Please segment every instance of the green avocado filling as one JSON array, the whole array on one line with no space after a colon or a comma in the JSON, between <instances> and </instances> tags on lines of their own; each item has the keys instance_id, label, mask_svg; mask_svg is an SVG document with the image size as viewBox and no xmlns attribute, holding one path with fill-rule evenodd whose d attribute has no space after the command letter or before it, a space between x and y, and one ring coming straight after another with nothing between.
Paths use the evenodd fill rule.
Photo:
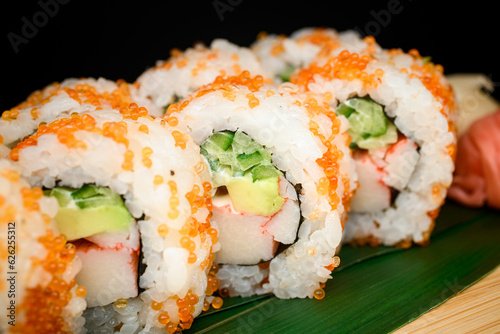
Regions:
<instances>
[{"instance_id":1,"label":"green avocado filling","mask_svg":"<svg viewBox=\"0 0 500 334\"><path fill-rule=\"evenodd\" d=\"M282 174L272 163L271 154L261 145L242 132L223 131L212 134L201 146L201 152L208 162L212 173L212 182L215 187L226 187L234 209L239 212L267 216L271 216L280 210L284 200L279 194L279 178Z\"/></svg>"},{"instance_id":2,"label":"green avocado filling","mask_svg":"<svg viewBox=\"0 0 500 334\"><path fill-rule=\"evenodd\" d=\"M352 139L352 148L371 149L375 149L382 148L389 144L395 143L398 137L397 130L393 123L389 121L385 114L382 106L370 99L364 98L351 98L340 104L336 110L337 114L345 116L349 122L349 128L348 132Z\"/></svg>"},{"instance_id":3,"label":"green avocado filling","mask_svg":"<svg viewBox=\"0 0 500 334\"><path fill-rule=\"evenodd\" d=\"M134 220L127 209L120 195L105 187L98 187L94 185L86 185L79 189L75 189L67 187L57 187L45 192L46 196L52 196L56 198L59 204L60 208L55 217L55 220L61 233L65 235L69 241L91 236L98 233L128 229L130 225Z\"/></svg>"}]
</instances>

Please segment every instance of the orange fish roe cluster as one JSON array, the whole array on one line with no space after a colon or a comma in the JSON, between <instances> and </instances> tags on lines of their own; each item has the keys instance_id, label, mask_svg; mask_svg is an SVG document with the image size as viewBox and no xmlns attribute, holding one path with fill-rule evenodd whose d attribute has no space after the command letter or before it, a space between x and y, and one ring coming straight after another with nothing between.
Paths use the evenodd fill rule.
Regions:
<instances>
[{"instance_id":1,"label":"orange fish roe cluster","mask_svg":"<svg viewBox=\"0 0 500 334\"><path fill-rule=\"evenodd\" d=\"M193 315L195 311L195 306L199 301L199 296L190 290L189 290L184 298L178 298L176 301L176 305L178 308L178 313L180 321L179 326L178 324L180 330L189 329L191 326L194 319ZM169 333L169 328L166 328Z\"/></svg>"},{"instance_id":2,"label":"orange fish roe cluster","mask_svg":"<svg viewBox=\"0 0 500 334\"><path fill-rule=\"evenodd\" d=\"M211 267L207 276L207 280L206 297L204 302L203 311L208 311L212 307L215 309L219 309L223 306L223 301L221 291L220 289L219 291L220 281L216 276L216 275L219 270L219 265L214 263ZM227 289L223 289L226 294L225 296L228 297L229 293ZM217 296L211 297L216 291L221 297Z\"/></svg>"},{"instance_id":3,"label":"orange fish roe cluster","mask_svg":"<svg viewBox=\"0 0 500 334\"><path fill-rule=\"evenodd\" d=\"M133 168L133 164L134 152L130 150L126 150L126 151L124 154L124 161L121 166L123 170L127 171L131 171Z\"/></svg>"},{"instance_id":4,"label":"orange fish roe cluster","mask_svg":"<svg viewBox=\"0 0 500 334\"><path fill-rule=\"evenodd\" d=\"M80 104L85 103L91 104L95 106L105 107L107 102L110 104L111 108L119 110L128 106L132 101L130 94L128 83L122 80L118 80L117 83L118 88L110 92L99 93L96 88L86 83L76 84L74 88L63 88L64 91L72 98L80 102Z\"/></svg>"},{"instance_id":5,"label":"orange fish roe cluster","mask_svg":"<svg viewBox=\"0 0 500 334\"><path fill-rule=\"evenodd\" d=\"M326 294L325 295L325 291L321 288L319 288L314 291L313 295L315 299L320 300L324 298Z\"/></svg>"},{"instance_id":6,"label":"orange fish roe cluster","mask_svg":"<svg viewBox=\"0 0 500 334\"><path fill-rule=\"evenodd\" d=\"M71 117L59 119L48 124L41 124L36 133L30 136L19 143L12 149L9 155L12 160L17 161L19 157L19 150L31 146L36 146L38 138L46 134L55 134L61 144L63 144L69 148L86 148L86 144L82 141L75 138L74 133L79 130L92 131L95 129L96 121L92 116L85 114L72 114Z\"/></svg>"},{"instance_id":7,"label":"orange fish roe cluster","mask_svg":"<svg viewBox=\"0 0 500 334\"><path fill-rule=\"evenodd\" d=\"M207 63L206 59L201 59L197 61L196 66L196 67L192 69L192 74L193 76L197 76L200 72L205 70L209 67L207 67Z\"/></svg>"},{"instance_id":8,"label":"orange fish roe cluster","mask_svg":"<svg viewBox=\"0 0 500 334\"><path fill-rule=\"evenodd\" d=\"M158 186L159 185L163 183L164 181L164 179L162 175L156 174L154 177L153 181L154 185Z\"/></svg>"},{"instance_id":9,"label":"orange fish roe cluster","mask_svg":"<svg viewBox=\"0 0 500 334\"><path fill-rule=\"evenodd\" d=\"M10 110L5 111L2 115L2 120L15 120L19 114L19 111L25 108L34 107L30 112L33 119L39 118L38 109L36 106L43 105L51 101L52 98L63 92L80 104L90 104L96 107L117 109L121 112L127 110L132 101L129 84L123 80L118 80L116 83L118 87L114 90L110 92L105 92L99 93L95 87L87 83L77 83L74 88L67 87L63 87L58 83L54 83L48 86L43 90L34 92L22 103Z\"/></svg>"},{"instance_id":10,"label":"orange fish roe cluster","mask_svg":"<svg viewBox=\"0 0 500 334\"><path fill-rule=\"evenodd\" d=\"M70 333L70 325L63 319L63 310L69 303L73 297L71 290L77 286L76 280L72 279L68 284L63 278L64 274L74 259L76 254L76 250L74 245L66 242L66 238L61 235L56 237L50 229L45 235L37 240L43 245L47 252L47 254L44 259L39 259L35 258L33 261L33 266L41 266L49 275L50 282L44 286L39 285L33 288L26 289L26 294L24 299L20 305L18 311L25 314L25 321L19 324L19 331L23 333ZM76 287L76 293L81 297L85 296L86 290L81 287Z\"/></svg>"},{"instance_id":11,"label":"orange fish roe cluster","mask_svg":"<svg viewBox=\"0 0 500 334\"><path fill-rule=\"evenodd\" d=\"M167 118L167 122L169 126L173 127L177 126L179 122L178 123L178 118L172 116L172 117Z\"/></svg>"},{"instance_id":12,"label":"orange fish roe cluster","mask_svg":"<svg viewBox=\"0 0 500 334\"><path fill-rule=\"evenodd\" d=\"M241 85L245 86L252 92L257 92L262 88L265 83L264 79L261 75L257 75L253 77L251 76L250 72L245 70L240 75L236 76L224 77L220 76L215 79L213 83L209 85L215 90L220 89L224 87L228 87L237 85Z\"/></svg>"},{"instance_id":13,"label":"orange fish roe cluster","mask_svg":"<svg viewBox=\"0 0 500 334\"><path fill-rule=\"evenodd\" d=\"M297 38L297 42L300 43L307 42L316 45L320 47L320 51L318 54L319 57L327 57L332 51L341 46L341 44L338 39L334 38L331 34L328 34L328 30L324 28L316 28L312 33L301 36Z\"/></svg>"},{"instance_id":14,"label":"orange fish roe cluster","mask_svg":"<svg viewBox=\"0 0 500 334\"><path fill-rule=\"evenodd\" d=\"M255 94L250 93L245 96L248 98L248 104L251 109L252 109L260 104L259 100L253 95Z\"/></svg>"},{"instance_id":15,"label":"orange fish roe cluster","mask_svg":"<svg viewBox=\"0 0 500 334\"><path fill-rule=\"evenodd\" d=\"M10 110L6 110L2 115L2 120L11 120L16 119L18 115L20 110L49 102L51 97L58 94L58 92L62 89L60 83L53 83L49 85L43 90L39 90L34 92L30 94L26 100Z\"/></svg>"},{"instance_id":16,"label":"orange fish roe cluster","mask_svg":"<svg viewBox=\"0 0 500 334\"><path fill-rule=\"evenodd\" d=\"M332 271L337 267L340 265L340 258L338 256L334 256L330 265L324 267L328 270L331 271Z\"/></svg>"},{"instance_id":17,"label":"orange fish roe cluster","mask_svg":"<svg viewBox=\"0 0 500 334\"><path fill-rule=\"evenodd\" d=\"M206 294L207 296L211 296L219 289L220 281L216 276L216 275L219 270L219 265L214 263L210 268L209 272L207 276L207 283Z\"/></svg>"},{"instance_id":18,"label":"orange fish roe cluster","mask_svg":"<svg viewBox=\"0 0 500 334\"><path fill-rule=\"evenodd\" d=\"M211 210L213 209L212 200L210 194L211 186L210 182L205 182L203 185L203 193L199 186L195 184L192 190L185 194L185 197L189 202L191 206L191 213L195 214L199 209L204 207L208 209L209 213L204 222L200 222L192 216L188 218L179 232L183 236L180 241L182 247L189 251L188 263L193 264L198 260L195 252L196 244L189 238L193 238L199 235L202 244L206 242L207 236L210 237L212 244L216 244L218 241L216 229L212 228L210 220L212 216ZM214 258L210 248L210 255L205 258L200 264L200 268L203 270L211 264Z\"/></svg>"},{"instance_id":19,"label":"orange fish roe cluster","mask_svg":"<svg viewBox=\"0 0 500 334\"><path fill-rule=\"evenodd\" d=\"M363 51L363 53L364 53L371 56L375 54L376 52L376 41L374 37L372 36L366 36L364 39L364 41L367 45Z\"/></svg>"},{"instance_id":20,"label":"orange fish roe cluster","mask_svg":"<svg viewBox=\"0 0 500 334\"><path fill-rule=\"evenodd\" d=\"M166 224L162 224L158 226L157 231L158 235L162 237L164 237L168 234L169 230L168 226Z\"/></svg>"},{"instance_id":21,"label":"orange fish roe cluster","mask_svg":"<svg viewBox=\"0 0 500 334\"><path fill-rule=\"evenodd\" d=\"M9 110L7 110L2 113L1 118L2 120L7 121L18 119L17 118L19 114L19 110L13 109Z\"/></svg>"},{"instance_id":22,"label":"orange fish roe cluster","mask_svg":"<svg viewBox=\"0 0 500 334\"><path fill-rule=\"evenodd\" d=\"M19 172L9 168L5 168L0 171L0 175L8 180L12 182L16 182L19 181L20 177L20 176Z\"/></svg>"},{"instance_id":23,"label":"orange fish roe cluster","mask_svg":"<svg viewBox=\"0 0 500 334\"><path fill-rule=\"evenodd\" d=\"M196 242L191 239L199 235L202 245L207 240L207 236L211 237L212 244L218 243L217 234L217 230L212 228L210 220L212 216L211 211L213 207L210 192L212 187L210 182L204 182L202 186L203 192L198 184L194 184L192 190L185 194L185 198L189 201L191 208L191 213L195 214L199 209L204 207L208 209L209 213L203 223L192 216L188 217L179 232L182 236L180 240L180 246L184 248L189 252L188 261L189 264L194 264L198 259L195 251L197 247ZM177 207L179 204L179 199L177 196L177 186L175 182L171 180L166 183L170 186L171 196L169 202L170 208L168 212L169 219L174 219L178 217L179 213ZM213 260L213 256L210 249L210 256L208 256L201 262L200 266L203 271ZM160 230L161 225L158 229L159 235L166 235L169 229L165 226Z\"/></svg>"},{"instance_id":24,"label":"orange fish roe cluster","mask_svg":"<svg viewBox=\"0 0 500 334\"><path fill-rule=\"evenodd\" d=\"M369 74L366 70L367 65L371 60L370 56L366 55L361 56L357 53L351 53L346 50L344 50L335 57L330 58L325 65L321 66L316 62L312 63L309 67L301 70L292 75L290 82L291 82L304 87L307 89L309 83L314 81L317 74L327 80L339 79L351 81L360 80L365 88L370 86L375 87L377 86L380 78L384 72L380 69L376 70L374 74Z\"/></svg>"},{"instance_id":25,"label":"orange fish roe cluster","mask_svg":"<svg viewBox=\"0 0 500 334\"><path fill-rule=\"evenodd\" d=\"M177 188L177 184L174 180L169 180L167 183L170 189L171 196L169 200L169 209L167 213L168 217L171 219L176 219L179 215L178 204L179 206L179 199L177 195L178 191Z\"/></svg>"},{"instance_id":26,"label":"orange fish roe cluster","mask_svg":"<svg viewBox=\"0 0 500 334\"><path fill-rule=\"evenodd\" d=\"M126 107L116 108L115 109L119 110L121 114L122 114L124 119L129 119L136 120L141 117L147 117L148 115L148 110L144 107L140 107L135 103L129 103Z\"/></svg>"},{"instance_id":27,"label":"orange fish roe cluster","mask_svg":"<svg viewBox=\"0 0 500 334\"><path fill-rule=\"evenodd\" d=\"M429 61L430 62L422 62L422 64L415 63L411 65L411 70L410 77L420 79L423 84L432 94L437 99L443 104L443 108L441 109L441 113L446 116L449 116L450 111L452 112L456 111L456 107L454 95L452 87L450 84L443 81L444 71L443 67L439 64L435 64ZM417 49L413 49L408 52L415 60L421 60L422 58Z\"/></svg>"},{"instance_id":28,"label":"orange fish roe cluster","mask_svg":"<svg viewBox=\"0 0 500 334\"><path fill-rule=\"evenodd\" d=\"M253 93L259 91L267 81L261 75L251 76L249 71L244 70L238 76L219 76L210 84L203 86L193 94L176 103L170 105L167 109L167 111L163 117L170 124L173 122L176 126L179 120L171 120L173 113L180 112L194 99L215 91L221 91L224 97L232 101L234 100L236 96L233 92L235 86L245 86ZM248 94L247 98L249 99L249 107L253 108L259 104L259 100L252 94Z\"/></svg>"},{"instance_id":29,"label":"orange fish roe cluster","mask_svg":"<svg viewBox=\"0 0 500 334\"><path fill-rule=\"evenodd\" d=\"M334 139L339 133L341 124L339 119L336 118L335 112L331 111L327 105L319 105L316 99L310 98L303 104L310 114L316 114L321 113L329 117L332 123L331 129L332 133L328 138L319 132L319 126L315 121L311 120L309 126L311 133L321 140L322 144L328 149L321 158L317 159L316 163L324 170L325 176L319 179L316 188L318 195L323 196L327 195L332 210L335 210L340 200L336 192L338 185L339 165L338 161L343 158L343 152L340 150L332 143Z\"/></svg>"},{"instance_id":30,"label":"orange fish roe cluster","mask_svg":"<svg viewBox=\"0 0 500 334\"><path fill-rule=\"evenodd\" d=\"M189 202L191 206L191 213L194 214L202 207L207 207L207 203L211 208L212 206L211 197L209 193L208 187L203 187L203 192L201 192L202 189L195 183L191 191L186 193L185 196Z\"/></svg>"},{"instance_id":31,"label":"orange fish roe cluster","mask_svg":"<svg viewBox=\"0 0 500 334\"><path fill-rule=\"evenodd\" d=\"M186 147L188 139L188 135L184 134L177 130L175 130L171 133L174 139L176 148L177 147L179 147L184 150Z\"/></svg>"},{"instance_id":32,"label":"orange fish roe cluster","mask_svg":"<svg viewBox=\"0 0 500 334\"><path fill-rule=\"evenodd\" d=\"M448 154L452 159L454 162L456 159L457 145L455 144L451 144L447 146L446 147ZM456 133L455 130L454 132Z\"/></svg>"},{"instance_id":33,"label":"orange fish roe cluster","mask_svg":"<svg viewBox=\"0 0 500 334\"><path fill-rule=\"evenodd\" d=\"M153 149L149 147L144 147L142 150L142 162L145 167L150 168L151 168L152 164L152 160L150 158L153 153Z\"/></svg>"},{"instance_id":34,"label":"orange fish roe cluster","mask_svg":"<svg viewBox=\"0 0 500 334\"><path fill-rule=\"evenodd\" d=\"M18 211L15 205L11 204L8 204L7 199L2 195L0 195L0 222L5 224L10 222L14 222L16 219L16 215ZM18 182L20 178L20 174L16 171L9 168L5 168L0 171L0 175L4 178L14 183ZM7 247L3 248L5 252L4 254L0 253L0 258L6 258L8 254L7 251Z\"/></svg>"},{"instance_id":35,"label":"orange fish roe cluster","mask_svg":"<svg viewBox=\"0 0 500 334\"><path fill-rule=\"evenodd\" d=\"M190 60L190 58L178 48L172 48L170 51L170 58L164 62L161 63L155 66L156 69L163 69L167 70L171 69L174 65L180 68L185 67ZM197 43L196 47L198 51L204 52L207 50L206 46L202 43ZM199 69L203 69L206 64L202 61L197 64ZM207 59L217 58L217 53L211 53ZM192 75L197 75L198 73L194 74ZM199 70L195 71L196 72Z\"/></svg>"},{"instance_id":36,"label":"orange fish roe cluster","mask_svg":"<svg viewBox=\"0 0 500 334\"><path fill-rule=\"evenodd\" d=\"M205 163L201 161L197 163L194 167L194 169L197 174L201 174L205 169Z\"/></svg>"},{"instance_id":37,"label":"orange fish roe cluster","mask_svg":"<svg viewBox=\"0 0 500 334\"><path fill-rule=\"evenodd\" d=\"M344 191L343 195L342 200L343 205L346 211L346 215L350 210L350 206L351 207L350 203L354 194L351 190L350 187L350 180L348 176L346 175L342 175L342 180L344 187ZM341 221L342 223L342 227L344 227L344 224L347 219L347 215L344 220L343 218Z\"/></svg>"},{"instance_id":38,"label":"orange fish roe cluster","mask_svg":"<svg viewBox=\"0 0 500 334\"><path fill-rule=\"evenodd\" d=\"M286 39L286 36L284 35L279 35L278 34L277 39L273 44L270 51L271 55L276 57L285 52L285 48L283 44L283 43Z\"/></svg>"},{"instance_id":39,"label":"orange fish roe cluster","mask_svg":"<svg viewBox=\"0 0 500 334\"><path fill-rule=\"evenodd\" d=\"M38 201L43 195L43 190L40 188L36 187L32 188L24 187L21 189L21 193L23 200L23 205L25 209L32 211L39 211L40 207Z\"/></svg>"},{"instance_id":40,"label":"orange fish roe cluster","mask_svg":"<svg viewBox=\"0 0 500 334\"><path fill-rule=\"evenodd\" d=\"M126 137L128 132L128 124L122 121L120 122L105 122L102 127L102 135L112 139L118 143L123 143L126 147L130 143Z\"/></svg>"},{"instance_id":41,"label":"orange fish roe cluster","mask_svg":"<svg viewBox=\"0 0 500 334\"><path fill-rule=\"evenodd\" d=\"M3 222L8 223L6 222L11 222L15 221L16 213L17 215L17 210L15 206L13 205L8 205L4 207L2 207L2 211L0 213L0 221Z\"/></svg>"}]
</instances>

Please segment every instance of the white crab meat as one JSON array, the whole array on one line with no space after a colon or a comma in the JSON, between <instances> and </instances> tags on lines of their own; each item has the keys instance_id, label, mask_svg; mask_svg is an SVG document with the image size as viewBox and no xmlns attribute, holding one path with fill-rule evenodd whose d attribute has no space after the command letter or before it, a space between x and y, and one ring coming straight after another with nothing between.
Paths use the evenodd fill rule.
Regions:
<instances>
[{"instance_id":1,"label":"white crab meat","mask_svg":"<svg viewBox=\"0 0 500 334\"><path fill-rule=\"evenodd\" d=\"M385 168L386 174L383 179L386 185L398 190L402 191L407 185L419 159L418 146L412 141L406 138L400 140L389 148L386 153L384 159L387 164Z\"/></svg>"},{"instance_id":2,"label":"white crab meat","mask_svg":"<svg viewBox=\"0 0 500 334\"><path fill-rule=\"evenodd\" d=\"M88 307L103 306L110 304L121 298L130 298L138 296L138 288L137 284L140 247L139 234L136 226L132 226L130 231L114 232L107 232L90 237L86 239L80 239L74 242L77 256L81 259L83 266L76 278L78 284L85 287L87 291L86 299Z\"/></svg>"},{"instance_id":3,"label":"white crab meat","mask_svg":"<svg viewBox=\"0 0 500 334\"><path fill-rule=\"evenodd\" d=\"M297 196L293 187L286 179L280 177L280 196L286 199L280 210L272 216L262 216L234 211L229 195L216 196L213 201L214 206L212 219L216 222L219 228L219 241L221 245L221 250L217 252L215 261L218 263L248 265L270 260L275 256L279 243L290 244L295 241L300 220L300 210Z\"/></svg>"},{"instance_id":4,"label":"white crab meat","mask_svg":"<svg viewBox=\"0 0 500 334\"><path fill-rule=\"evenodd\" d=\"M271 234L265 229L265 225L269 221L269 217L246 214L234 212L229 204L221 207L214 206L212 219L216 222L219 228L219 241L221 244L221 250L217 252L215 261L218 263L250 265L269 260L273 257L278 245Z\"/></svg>"},{"instance_id":5,"label":"white crab meat","mask_svg":"<svg viewBox=\"0 0 500 334\"><path fill-rule=\"evenodd\" d=\"M363 154L364 155L355 158L355 164L358 177L359 186L351 202L351 209L356 212L376 212L389 207L391 203L391 189L385 184L384 179L386 173L383 168L377 165L374 160L367 154Z\"/></svg>"}]
</instances>

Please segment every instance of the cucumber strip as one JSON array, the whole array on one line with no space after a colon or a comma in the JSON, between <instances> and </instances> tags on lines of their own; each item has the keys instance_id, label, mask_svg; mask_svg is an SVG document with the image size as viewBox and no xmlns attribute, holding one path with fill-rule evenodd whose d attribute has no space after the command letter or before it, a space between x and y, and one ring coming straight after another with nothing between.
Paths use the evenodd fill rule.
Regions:
<instances>
[{"instance_id":1,"label":"cucumber strip","mask_svg":"<svg viewBox=\"0 0 500 334\"><path fill-rule=\"evenodd\" d=\"M239 162L239 167L244 171L248 170L250 168L255 166L263 161L263 159L262 154L258 151L256 151L250 154L241 154L236 157L238 164Z\"/></svg>"},{"instance_id":2,"label":"cucumber strip","mask_svg":"<svg viewBox=\"0 0 500 334\"><path fill-rule=\"evenodd\" d=\"M276 178L280 176L281 172L278 170L272 165L259 165L252 169L251 174L252 172L252 178L253 182L270 178Z\"/></svg>"},{"instance_id":3,"label":"cucumber strip","mask_svg":"<svg viewBox=\"0 0 500 334\"><path fill-rule=\"evenodd\" d=\"M234 140L232 144L232 148L235 153L238 154L250 154L258 150L262 150L262 145L256 142L247 135L241 131L237 131L234 135Z\"/></svg>"},{"instance_id":4,"label":"cucumber strip","mask_svg":"<svg viewBox=\"0 0 500 334\"><path fill-rule=\"evenodd\" d=\"M348 132L351 136L353 144L360 148L367 149L380 148L397 140L397 129L394 133L395 127L387 118L381 105L370 99L366 98L351 98L340 104L336 110L337 114L345 116L349 122L349 127ZM396 139L393 138L396 132ZM390 128L390 133L387 132Z\"/></svg>"},{"instance_id":5,"label":"cucumber strip","mask_svg":"<svg viewBox=\"0 0 500 334\"><path fill-rule=\"evenodd\" d=\"M279 177L281 174L271 163L272 158L271 153L264 149L263 146L256 142L243 132L237 130L235 133L228 131L214 133L201 145L200 152L206 158L213 173L212 177L220 182L229 175L233 177L240 177L244 175L248 172L252 172L252 176L254 180L261 178ZM221 178L215 175L222 172L225 176ZM231 172L228 172L228 167Z\"/></svg>"},{"instance_id":6,"label":"cucumber strip","mask_svg":"<svg viewBox=\"0 0 500 334\"><path fill-rule=\"evenodd\" d=\"M228 150L232 143L234 137L234 133L227 131L219 132L214 134L208 138L202 146L206 151L213 154L214 153L222 152Z\"/></svg>"},{"instance_id":7,"label":"cucumber strip","mask_svg":"<svg viewBox=\"0 0 500 334\"><path fill-rule=\"evenodd\" d=\"M361 139L356 142L357 147L364 149L376 149L384 146L388 144L396 143L398 139L398 135L396 126L389 121L387 130L385 134L381 136L375 137L370 137L366 139Z\"/></svg>"},{"instance_id":8,"label":"cucumber strip","mask_svg":"<svg viewBox=\"0 0 500 334\"><path fill-rule=\"evenodd\" d=\"M60 207L65 207L73 201L71 194L74 192L74 189L66 187L57 187L50 190L43 192L48 196L52 196L56 198L58 202Z\"/></svg>"},{"instance_id":9,"label":"cucumber strip","mask_svg":"<svg viewBox=\"0 0 500 334\"><path fill-rule=\"evenodd\" d=\"M291 64L287 64L283 71L282 70L279 74L279 78L283 81L281 82L289 82L292 75L295 71L297 69L296 66L295 66Z\"/></svg>"},{"instance_id":10,"label":"cucumber strip","mask_svg":"<svg viewBox=\"0 0 500 334\"><path fill-rule=\"evenodd\" d=\"M71 193L71 197L75 200L80 200L91 197L96 196L101 194L100 187L94 186L96 185L92 185L88 184L90 185L85 185L79 189L74 191Z\"/></svg>"},{"instance_id":11,"label":"cucumber strip","mask_svg":"<svg viewBox=\"0 0 500 334\"><path fill-rule=\"evenodd\" d=\"M100 187L93 185L86 185L70 194L76 205L82 209L86 208L90 208L102 206L123 206L124 204L122 198L117 194L108 188Z\"/></svg>"}]
</instances>

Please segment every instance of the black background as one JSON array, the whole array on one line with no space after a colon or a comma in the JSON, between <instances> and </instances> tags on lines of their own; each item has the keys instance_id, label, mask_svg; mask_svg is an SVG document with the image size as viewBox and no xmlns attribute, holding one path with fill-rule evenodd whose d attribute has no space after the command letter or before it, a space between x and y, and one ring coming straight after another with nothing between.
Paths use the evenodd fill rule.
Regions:
<instances>
[{"instance_id":1,"label":"black background","mask_svg":"<svg viewBox=\"0 0 500 334\"><path fill-rule=\"evenodd\" d=\"M122 78L132 83L146 68L154 65L157 59L166 59L173 47L183 49L192 46L195 41L209 43L215 38L225 38L236 44L247 46L253 42L260 31L287 34L306 26L328 26L340 30L355 29L364 34L374 35L378 43L385 48L418 49L423 56L431 56L433 61L444 66L445 74L462 72L485 73L496 85L495 97L499 97L500 85L498 28L499 12L493 8L494 2L469 1L464 3L421 0L352 1L322 1L310 0L298 2L286 1L217 0L199 1L140 1L43 0L33 1L3 2L2 17L2 80L1 111L8 109L25 99L31 92L55 81L61 81L69 77L103 77L114 80ZM29 30L29 23L36 30Z\"/></svg>"}]
</instances>

